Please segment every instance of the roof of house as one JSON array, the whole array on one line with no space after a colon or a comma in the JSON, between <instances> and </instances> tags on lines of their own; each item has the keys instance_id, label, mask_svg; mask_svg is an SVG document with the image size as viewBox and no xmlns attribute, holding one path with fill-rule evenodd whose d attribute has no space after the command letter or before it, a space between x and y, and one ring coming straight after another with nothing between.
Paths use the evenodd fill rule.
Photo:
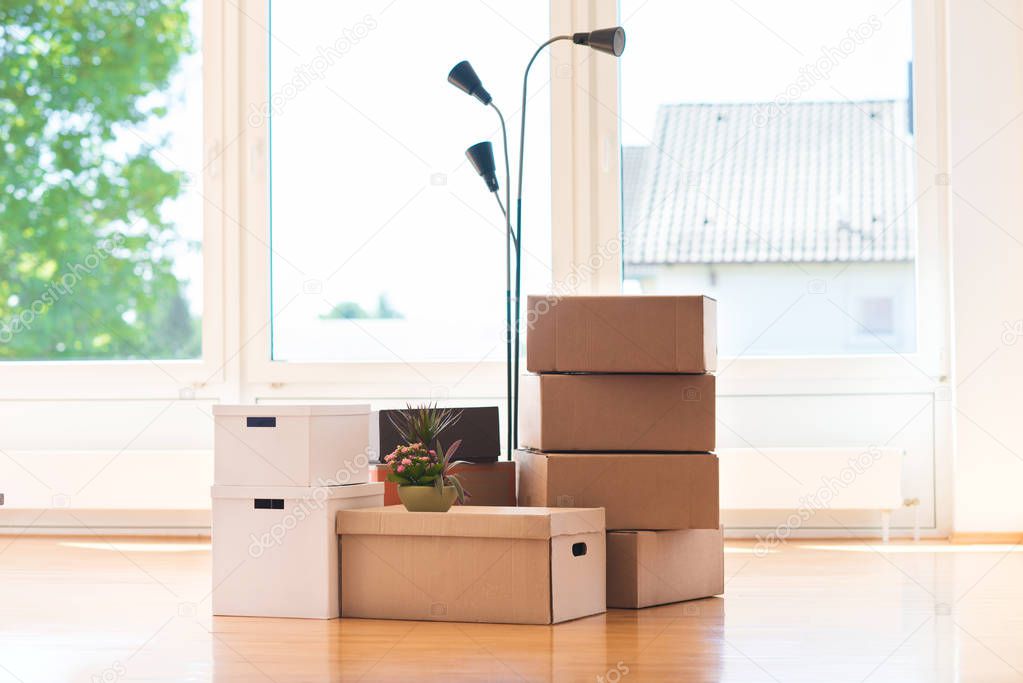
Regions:
<instances>
[{"instance_id":1,"label":"roof of house","mask_svg":"<svg viewBox=\"0 0 1023 683\"><path fill-rule=\"evenodd\" d=\"M888 261L910 260L915 256L915 157L905 101L881 101L792 103L779 110L773 103L664 104L659 110L651 146L622 148L625 261L631 264Z\"/></svg>"}]
</instances>

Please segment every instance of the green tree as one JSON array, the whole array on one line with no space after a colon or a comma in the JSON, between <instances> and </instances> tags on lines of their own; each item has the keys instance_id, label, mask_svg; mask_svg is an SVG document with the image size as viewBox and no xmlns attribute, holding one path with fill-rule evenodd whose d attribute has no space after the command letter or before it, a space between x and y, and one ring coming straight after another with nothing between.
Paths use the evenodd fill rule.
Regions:
<instances>
[{"instance_id":1,"label":"green tree","mask_svg":"<svg viewBox=\"0 0 1023 683\"><path fill-rule=\"evenodd\" d=\"M386 294L381 293L378 298L376 311L368 311L357 302L347 301L335 304L328 313L320 315L321 319L403 319L404 315L392 306Z\"/></svg>"},{"instance_id":2,"label":"green tree","mask_svg":"<svg viewBox=\"0 0 1023 683\"><path fill-rule=\"evenodd\" d=\"M197 322L188 312L181 284L172 272L171 246L180 240L175 226L161 215L161 205L183 192L184 173L163 167L156 157L168 140L156 140L126 151L131 128L167 114L150 96L166 89L183 56L195 49L184 0L4 0L0 5L0 359L185 357L198 355Z\"/></svg>"}]
</instances>

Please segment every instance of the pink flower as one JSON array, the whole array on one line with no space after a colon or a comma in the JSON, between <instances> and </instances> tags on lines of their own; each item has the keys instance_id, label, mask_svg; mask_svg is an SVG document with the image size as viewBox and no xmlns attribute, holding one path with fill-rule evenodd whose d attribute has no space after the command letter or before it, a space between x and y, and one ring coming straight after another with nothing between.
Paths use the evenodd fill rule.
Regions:
<instances>
[{"instance_id":1,"label":"pink flower","mask_svg":"<svg viewBox=\"0 0 1023 683\"><path fill-rule=\"evenodd\" d=\"M404 471L405 470L405 466L404 465L400 465L396 468L399 473Z\"/></svg>"},{"instance_id":2,"label":"pink flower","mask_svg":"<svg viewBox=\"0 0 1023 683\"><path fill-rule=\"evenodd\" d=\"M405 466L408 466L412 464L412 460L410 458L406 457L407 458L402 459L401 464Z\"/></svg>"}]
</instances>

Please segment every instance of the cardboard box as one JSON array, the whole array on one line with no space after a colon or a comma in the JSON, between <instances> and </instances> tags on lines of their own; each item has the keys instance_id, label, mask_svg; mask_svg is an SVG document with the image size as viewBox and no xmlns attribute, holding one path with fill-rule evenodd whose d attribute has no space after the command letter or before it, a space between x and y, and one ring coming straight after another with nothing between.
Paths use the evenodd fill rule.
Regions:
<instances>
[{"instance_id":1,"label":"cardboard box","mask_svg":"<svg viewBox=\"0 0 1023 683\"><path fill-rule=\"evenodd\" d=\"M607 606L617 608L638 608L715 596L724 593L723 534L719 528L710 530L649 531L610 531L607 535Z\"/></svg>"},{"instance_id":2,"label":"cardboard box","mask_svg":"<svg viewBox=\"0 0 1023 683\"><path fill-rule=\"evenodd\" d=\"M214 615L272 617L337 618L339 613L338 580L338 552L335 531L335 516L339 510L362 507L380 507L383 502L383 485L378 482L344 486L318 487L269 487L213 486L212 491L212 607Z\"/></svg>"},{"instance_id":3,"label":"cardboard box","mask_svg":"<svg viewBox=\"0 0 1023 683\"><path fill-rule=\"evenodd\" d=\"M465 488L472 494L466 505L475 506L516 506L516 462L504 460L488 463L455 464L452 468L452 472L459 475ZM387 468L383 465L370 465L370 481L380 481L385 483L384 498L384 505L399 505L400 501L397 492L397 484L386 482Z\"/></svg>"},{"instance_id":4,"label":"cardboard box","mask_svg":"<svg viewBox=\"0 0 1023 683\"><path fill-rule=\"evenodd\" d=\"M703 296L573 296L569 297L529 296L528 300L527 321L526 367L531 372L706 373L716 370L716 300Z\"/></svg>"},{"instance_id":5,"label":"cardboard box","mask_svg":"<svg viewBox=\"0 0 1023 683\"><path fill-rule=\"evenodd\" d=\"M700 452L712 451L715 446L715 378L711 375L542 374L523 376L520 381L520 407L519 442L521 446L543 451Z\"/></svg>"},{"instance_id":6,"label":"cardboard box","mask_svg":"<svg viewBox=\"0 0 1023 683\"><path fill-rule=\"evenodd\" d=\"M716 529L720 526L718 460L715 454L655 454L545 453L519 450L514 454L519 466L518 502L520 506L581 507L604 507L607 529Z\"/></svg>"},{"instance_id":7,"label":"cardboard box","mask_svg":"<svg viewBox=\"0 0 1023 683\"><path fill-rule=\"evenodd\" d=\"M462 442L457 454L457 459L475 462L493 462L499 459L501 452L499 412L497 406L458 408L463 412L458 421L444 430L440 438L445 448L458 439ZM390 418L401 411L397 410L380 410L371 412L369 427L371 449L377 454L376 461L382 462L382 458L403 443Z\"/></svg>"},{"instance_id":8,"label":"cardboard box","mask_svg":"<svg viewBox=\"0 0 1023 683\"><path fill-rule=\"evenodd\" d=\"M370 510L345 510L336 515L341 548L341 613L343 617L534 624L555 623L604 612L606 579L604 517L602 509L562 509L491 507L455 507L445 513L413 513L396 506Z\"/></svg>"},{"instance_id":9,"label":"cardboard box","mask_svg":"<svg viewBox=\"0 0 1023 683\"><path fill-rule=\"evenodd\" d=\"M214 440L214 484L226 486L266 486L311 487L367 483L368 479L369 448L368 405L214 405L213 412L215 425Z\"/></svg>"}]
</instances>

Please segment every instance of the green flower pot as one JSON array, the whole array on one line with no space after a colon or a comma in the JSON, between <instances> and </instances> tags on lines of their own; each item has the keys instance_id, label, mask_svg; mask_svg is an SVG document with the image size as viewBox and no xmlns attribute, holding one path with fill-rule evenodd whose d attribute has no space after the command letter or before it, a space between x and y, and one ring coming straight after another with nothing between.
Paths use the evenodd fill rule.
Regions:
<instances>
[{"instance_id":1,"label":"green flower pot","mask_svg":"<svg viewBox=\"0 0 1023 683\"><path fill-rule=\"evenodd\" d=\"M457 492L455 486L444 486L441 490L432 485L421 486L409 485L398 485L398 496L408 511L423 512L444 512L448 511L457 498Z\"/></svg>"}]
</instances>

